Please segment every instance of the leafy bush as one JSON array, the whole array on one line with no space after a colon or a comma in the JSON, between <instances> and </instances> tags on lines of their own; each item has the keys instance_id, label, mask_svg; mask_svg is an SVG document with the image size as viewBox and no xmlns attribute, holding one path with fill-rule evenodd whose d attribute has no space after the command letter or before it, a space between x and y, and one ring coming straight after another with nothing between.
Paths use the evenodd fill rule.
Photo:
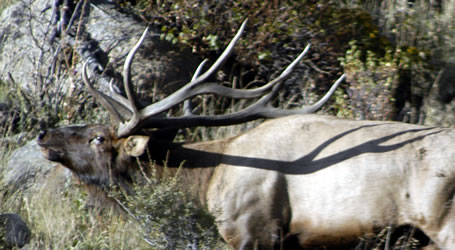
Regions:
<instances>
[{"instance_id":1,"label":"leafy bush","mask_svg":"<svg viewBox=\"0 0 455 250\"><path fill-rule=\"evenodd\" d=\"M181 186L178 175L173 177L165 177L157 181L153 175L149 178L145 178L145 183L137 184L133 187L134 195L124 195L120 192L114 192L113 196L130 217L131 216L140 226L140 232L147 243L154 249L219 249L227 247L221 241L218 235L214 217L189 193L187 188ZM150 167L154 168L152 162Z\"/></svg>"},{"instance_id":2,"label":"leafy bush","mask_svg":"<svg viewBox=\"0 0 455 250\"><path fill-rule=\"evenodd\" d=\"M399 67L395 58L397 54L393 55L390 50L385 53L384 57L378 58L376 54L371 51L367 51L365 56L363 51L358 48L355 41L352 41L350 49L346 51L346 56L341 59L343 65L347 73L350 84L347 91L350 97L350 108L352 109L353 117L359 119L384 120L389 120L393 118L394 110L394 101L393 97L398 85L398 73Z\"/></svg>"},{"instance_id":3,"label":"leafy bush","mask_svg":"<svg viewBox=\"0 0 455 250\"><path fill-rule=\"evenodd\" d=\"M421 102L416 104L416 98L422 99L425 94L429 89L427 76L432 74L431 67L423 60L427 57L426 53L419 51L414 47L398 47L394 48L389 46L384 53L370 50L369 49L358 45L357 41L354 40L350 42L351 47L346 52L345 57L339 58L348 76L348 80L350 84L347 90L349 97L349 106L352 111L352 117L359 119L388 120L398 120L411 122L415 123L419 121L419 114L415 109L412 113L408 107L412 105L414 107L421 105ZM413 82L409 78L411 74L414 80ZM417 79L421 80L416 83Z\"/></svg>"}]
</instances>

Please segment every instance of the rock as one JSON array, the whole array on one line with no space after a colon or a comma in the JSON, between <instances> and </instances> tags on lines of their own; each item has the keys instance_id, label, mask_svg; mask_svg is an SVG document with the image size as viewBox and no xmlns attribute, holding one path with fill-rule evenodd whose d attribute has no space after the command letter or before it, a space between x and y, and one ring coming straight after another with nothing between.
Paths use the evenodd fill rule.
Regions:
<instances>
[{"instance_id":1,"label":"rock","mask_svg":"<svg viewBox=\"0 0 455 250\"><path fill-rule=\"evenodd\" d=\"M8 191L12 193L20 191L24 195L37 193L48 181L56 181L55 178L59 181L61 186L63 186L69 181L71 181L71 172L65 168L60 167L44 158L41 154L40 149L35 140L30 141L24 146L13 151L11 155L6 168L3 172L3 182L8 187ZM51 174L53 178L48 178Z\"/></svg>"},{"instance_id":2,"label":"rock","mask_svg":"<svg viewBox=\"0 0 455 250\"><path fill-rule=\"evenodd\" d=\"M39 88L37 74L46 70L52 62L52 53L51 49L45 42L46 24L49 18L49 12L39 13L49 1L35 1L28 0L24 1L20 1L1 12L0 21L0 79L3 80L13 81L20 84L23 88L33 91Z\"/></svg>"},{"instance_id":3,"label":"rock","mask_svg":"<svg viewBox=\"0 0 455 250\"><path fill-rule=\"evenodd\" d=\"M21 248L25 245L30 241L31 232L29 228L28 228L26 224L19 215L11 213L0 214L0 245L7 247L17 247Z\"/></svg>"},{"instance_id":4,"label":"rock","mask_svg":"<svg viewBox=\"0 0 455 250\"><path fill-rule=\"evenodd\" d=\"M150 90L156 87L170 91L174 91L177 87L191 79L191 75L196 68L199 62L188 50L183 50L166 41L160 39L160 32L152 27L147 39L135 57L132 69L132 75L134 84L142 89L149 94L151 94ZM119 12L114 4L106 1L95 1L90 11L86 25L86 30L90 37L99 44L99 49L104 52L109 61L105 64L111 66L118 72L122 72L124 60L127 54L137 41L145 29L144 25L139 23L133 19L131 15L127 15Z\"/></svg>"},{"instance_id":5,"label":"rock","mask_svg":"<svg viewBox=\"0 0 455 250\"><path fill-rule=\"evenodd\" d=\"M22 89L31 96L41 93L45 88L47 92L64 95L76 88L83 88L80 76L82 61L88 58L85 52L81 52L80 47L87 45L109 77L115 77L121 83L120 71L122 72L123 63L127 53L136 42L145 28L143 24L138 23L132 16L119 12L115 3L106 0L90 1L84 10L84 16L81 27L82 33L79 37L68 35L66 39L52 39L52 28L56 26L51 23L53 0L24 0L16 3L2 12L0 18L0 80L14 82L20 85ZM151 31L144 46L140 50L134 61L132 73L134 84L145 85L139 88L148 90L158 86L172 89L189 80L198 63L189 51L184 51L159 38L160 34L156 31ZM57 63L66 67L61 48L72 49L80 54L71 72L59 70ZM173 83L170 88L166 83Z\"/></svg>"}]
</instances>

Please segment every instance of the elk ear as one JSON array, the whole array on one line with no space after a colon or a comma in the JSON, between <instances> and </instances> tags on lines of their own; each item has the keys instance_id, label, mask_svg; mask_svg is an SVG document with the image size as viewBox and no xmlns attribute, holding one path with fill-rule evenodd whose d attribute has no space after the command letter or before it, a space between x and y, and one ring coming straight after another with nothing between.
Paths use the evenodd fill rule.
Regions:
<instances>
[{"instance_id":1,"label":"elk ear","mask_svg":"<svg viewBox=\"0 0 455 250\"><path fill-rule=\"evenodd\" d=\"M127 154L134 157L138 157L142 155L145 151L149 140L149 136L129 136L124 142L124 149Z\"/></svg>"}]
</instances>

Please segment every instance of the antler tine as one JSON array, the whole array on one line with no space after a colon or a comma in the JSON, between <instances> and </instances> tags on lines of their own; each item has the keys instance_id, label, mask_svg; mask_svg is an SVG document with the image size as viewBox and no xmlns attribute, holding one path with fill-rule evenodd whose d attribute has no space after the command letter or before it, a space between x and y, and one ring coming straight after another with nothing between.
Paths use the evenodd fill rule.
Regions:
<instances>
[{"instance_id":1,"label":"antler tine","mask_svg":"<svg viewBox=\"0 0 455 250\"><path fill-rule=\"evenodd\" d=\"M248 19L245 19L243 23L241 25L238 31L234 37L223 52L211 67L203 74L192 81L188 85L189 88L199 83L204 81L211 75L216 72L221 65L222 65L232 52L235 45L240 38L246 26Z\"/></svg>"},{"instance_id":2,"label":"antler tine","mask_svg":"<svg viewBox=\"0 0 455 250\"><path fill-rule=\"evenodd\" d=\"M110 79L112 80L109 83L109 89L111 93L111 96L114 100L122 105L132 114L134 113L134 111L128 99L122 96L119 92L117 88L113 83L114 83L114 79ZM132 117L128 117L128 119L130 118Z\"/></svg>"},{"instance_id":3,"label":"antler tine","mask_svg":"<svg viewBox=\"0 0 455 250\"><path fill-rule=\"evenodd\" d=\"M264 101L262 102L269 102L271 98L275 95L280 88L281 86L281 82L288 77L294 68L302 59L308 52L311 47L311 44L308 44L295 60L289 64L283 72L276 78L269 82L269 83L272 87L273 85L272 92L262 98Z\"/></svg>"},{"instance_id":4,"label":"antler tine","mask_svg":"<svg viewBox=\"0 0 455 250\"><path fill-rule=\"evenodd\" d=\"M87 72L88 62L85 62L82 67L82 75L83 81L91 94L112 116L116 121L120 123L125 121L124 120L123 118L120 114L115 107L115 103L116 101L111 99L107 96L104 94L100 92L95 88L94 88L87 75Z\"/></svg>"},{"instance_id":5,"label":"antler tine","mask_svg":"<svg viewBox=\"0 0 455 250\"><path fill-rule=\"evenodd\" d=\"M345 74L342 74L331 87L329 90L319 101L314 104L310 106L305 106L304 108L300 108L301 112L299 113L312 113L316 111L320 108L328 101L335 91L338 86L345 80L346 76ZM288 110L291 111L293 110Z\"/></svg>"},{"instance_id":6,"label":"antler tine","mask_svg":"<svg viewBox=\"0 0 455 250\"><path fill-rule=\"evenodd\" d=\"M84 63L82 72L83 80L85 84L89 91L95 98L112 116L120 125L120 128L125 122L129 122L125 119L136 121L139 114L137 107L137 100L133 91L132 92L131 75L131 65L135 54L145 39L148 32L149 28L147 27L139 40L131 50L128 54L124 64L124 69L123 73L124 81L124 87L127 95L127 99L121 95L114 89L113 80L110 81L109 86L111 94L111 97L110 97L95 89L88 78L87 73L87 62ZM116 107L120 107L129 113L125 114L126 118L122 116Z\"/></svg>"},{"instance_id":7,"label":"antler tine","mask_svg":"<svg viewBox=\"0 0 455 250\"><path fill-rule=\"evenodd\" d=\"M269 82L263 86L255 89L249 90L241 90L229 88L219 85L215 83L211 83L207 84L202 87L197 89L193 89L192 96L203 94L211 93L216 94L227 97L236 98L255 98L260 96L267 92L271 88L276 84L282 81L289 76L293 69L298 63L308 52L311 46L312 45L308 44L298 57L281 73L279 77ZM196 70L191 82L194 82L198 77L203 67L207 60L203 60L200 64ZM183 109L185 115L192 115L191 109L190 100L185 100ZM280 87L274 87L277 91Z\"/></svg>"},{"instance_id":8,"label":"antler tine","mask_svg":"<svg viewBox=\"0 0 455 250\"><path fill-rule=\"evenodd\" d=\"M125 91L128 99L130 103L130 107L135 115L138 113L136 96L132 90L131 77L131 65L135 54L144 41L147 35L149 28L150 27L147 27L138 41L128 54L124 64L123 77Z\"/></svg>"},{"instance_id":9,"label":"antler tine","mask_svg":"<svg viewBox=\"0 0 455 250\"><path fill-rule=\"evenodd\" d=\"M208 60L206 59L202 61L197 68L191 80L192 81L193 81L198 78L203 68L207 62ZM184 115L189 116L187 115L192 115L192 109L191 100L185 100L183 109L184 111Z\"/></svg>"},{"instance_id":10,"label":"antler tine","mask_svg":"<svg viewBox=\"0 0 455 250\"><path fill-rule=\"evenodd\" d=\"M327 93L317 102L312 105L302 107L297 109L289 110L284 110L279 108L275 108L270 105L270 99L275 93L277 89L272 90L272 92L267 95L263 97L257 102L251 106L251 112L258 113L261 117L266 118L273 118L290 115L297 114L305 114L312 113L318 110L324 104L328 101L335 91L338 86L343 82L345 78L345 74L341 75L331 87Z\"/></svg>"}]
</instances>

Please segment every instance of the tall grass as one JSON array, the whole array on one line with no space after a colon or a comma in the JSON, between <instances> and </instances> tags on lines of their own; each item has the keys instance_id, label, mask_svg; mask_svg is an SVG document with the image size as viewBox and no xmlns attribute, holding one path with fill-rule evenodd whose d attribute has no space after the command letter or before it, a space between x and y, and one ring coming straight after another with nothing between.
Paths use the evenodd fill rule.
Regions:
<instances>
[{"instance_id":1,"label":"tall grass","mask_svg":"<svg viewBox=\"0 0 455 250\"><path fill-rule=\"evenodd\" d=\"M137 232L138 228L137 224L132 221L123 218L112 212L107 212L102 216L85 208L84 195L76 185L72 184L62 188L58 181L53 181L53 177L59 177L51 175L46 183L39 192L29 195L23 195L19 193L12 194L8 197L4 197L0 208L4 211L19 213L31 229L32 237L28 245L29 249L144 249L148 247Z\"/></svg>"}]
</instances>

